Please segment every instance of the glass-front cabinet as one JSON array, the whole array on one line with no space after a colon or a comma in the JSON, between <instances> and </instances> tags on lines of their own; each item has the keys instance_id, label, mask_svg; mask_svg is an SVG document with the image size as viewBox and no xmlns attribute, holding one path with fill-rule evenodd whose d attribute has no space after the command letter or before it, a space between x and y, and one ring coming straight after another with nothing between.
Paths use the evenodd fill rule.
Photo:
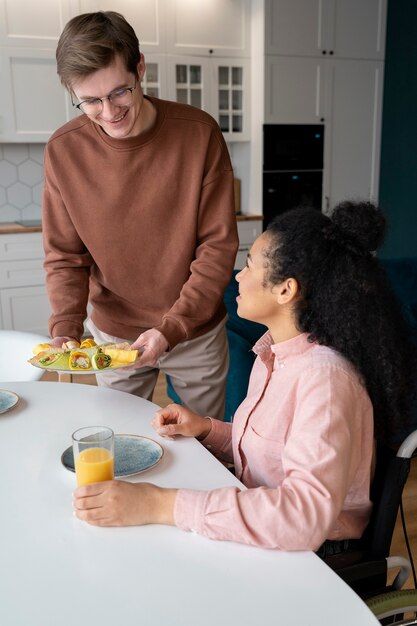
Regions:
<instances>
[{"instance_id":1,"label":"glass-front cabinet","mask_svg":"<svg viewBox=\"0 0 417 626\"><path fill-rule=\"evenodd\" d=\"M216 119L227 141L249 140L249 68L247 60L237 59L206 59L201 57L171 56L168 67L168 99L198 107L208 112Z\"/></svg>"},{"instance_id":2,"label":"glass-front cabinet","mask_svg":"<svg viewBox=\"0 0 417 626\"><path fill-rule=\"evenodd\" d=\"M144 94L154 97L161 98L165 98L167 91L167 77L165 57L163 55L151 54L147 54L145 57L146 70L141 82L141 86Z\"/></svg>"},{"instance_id":3,"label":"glass-front cabinet","mask_svg":"<svg viewBox=\"0 0 417 626\"><path fill-rule=\"evenodd\" d=\"M194 63L175 63L175 100L180 103L192 105L201 109L204 108L203 103L203 70L201 65Z\"/></svg>"},{"instance_id":4,"label":"glass-front cabinet","mask_svg":"<svg viewBox=\"0 0 417 626\"><path fill-rule=\"evenodd\" d=\"M242 134L245 129L244 119L245 109L244 103L245 87L244 81L245 69L242 65L232 65L218 64L217 68L218 104L218 122L223 133L232 134Z\"/></svg>"}]
</instances>

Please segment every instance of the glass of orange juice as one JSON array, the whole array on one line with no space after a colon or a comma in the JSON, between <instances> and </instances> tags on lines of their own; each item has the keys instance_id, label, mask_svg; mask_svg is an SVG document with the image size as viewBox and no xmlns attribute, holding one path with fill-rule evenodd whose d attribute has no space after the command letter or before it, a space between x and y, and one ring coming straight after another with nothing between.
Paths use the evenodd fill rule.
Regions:
<instances>
[{"instance_id":1,"label":"glass of orange juice","mask_svg":"<svg viewBox=\"0 0 417 626\"><path fill-rule=\"evenodd\" d=\"M110 480L114 479L114 433L112 429L102 426L83 427L72 434L74 461L78 488L79 487L92 483Z\"/></svg>"}]
</instances>

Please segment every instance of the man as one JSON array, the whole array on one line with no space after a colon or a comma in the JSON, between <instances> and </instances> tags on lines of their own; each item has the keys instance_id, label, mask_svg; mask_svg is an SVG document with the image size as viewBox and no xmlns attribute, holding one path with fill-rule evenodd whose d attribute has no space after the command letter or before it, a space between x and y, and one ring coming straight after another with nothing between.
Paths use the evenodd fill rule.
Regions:
<instances>
[{"instance_id":1,"label":"man","mask_svg":"<svg viewBox=\"0 0 417 626\"><path fill-rule=\"evenodd\" d=\"M133 29L120 14L111 11L78 15L66 25L57 46L57 69L62 83L70 93L74 104L83 114L56 131L46 146L43 224L47 286L52 312L49 324L50 333L57 345L68 339L82 337L88 301L92 310L87 326L97 342L129 340L134 348L145 348L135 369L101 373L97 376L98 384L117 388L150 399L160 370L170 375L173 386L185 404L193 411L223 417L225 385L228 366L228 355L223 294L232 272L238 243L233 203L233 172L226 146L218 125L208 114L195 108L144 96L140 84L145 71L145 62Z\"/></svg>"}]
</instances>

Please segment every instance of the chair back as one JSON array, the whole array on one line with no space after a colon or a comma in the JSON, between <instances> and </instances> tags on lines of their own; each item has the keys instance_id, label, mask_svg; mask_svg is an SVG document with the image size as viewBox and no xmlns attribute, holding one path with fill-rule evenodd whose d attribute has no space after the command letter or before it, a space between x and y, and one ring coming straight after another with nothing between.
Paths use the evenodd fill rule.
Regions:
<instances>
[{"instance_id":1,"label":"chair back","mask_svg":"<svg viewBox=\"0 0 417 626\"><path fill-rule=\"evenodd\" d=\"M376 469L371 489L371 499L373 503L373 509L370 522L362 537L356 550L334 555L324 559L329 566L350 586L362 597L368 597L383 592L387 585L388 558L397 517L400 506L403 491L409 474L411 459L417 448L417 429L405 439L396 453L391 449L378 444Z\"/></svg>"},{"instance_id":2,"label":"chair back","mask_svg":"<svg viewBox=\"0 0 417 626\"><path fill-rule=\"evenodd\" d=\"M40 380L44 373L44 371L31 365L27 361L32 355L32 348L39 343L47 343L50 339L39 334L28 332L13 330L0 330L0 382L27 381L33 381Z\"/></svg>"},{"instance_id":3,"label":"chair back","mask_svg":"<svg viewBox=\"0 0 417 626\"><path fill-rule=\"evenodd\" d=\"M410 471L410 458L398 457L393 450L378 444L376 469L371 488L371 499L373 503L373 509L370 521L362 539L365 549L370 557L376 559L388 557L403 491Z\"/></svg>"}]
</instances>

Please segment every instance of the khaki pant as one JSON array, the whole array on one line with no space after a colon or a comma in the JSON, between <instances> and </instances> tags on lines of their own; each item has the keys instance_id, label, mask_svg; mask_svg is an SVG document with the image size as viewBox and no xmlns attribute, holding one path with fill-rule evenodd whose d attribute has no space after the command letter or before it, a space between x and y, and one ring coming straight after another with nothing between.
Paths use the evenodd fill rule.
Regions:
<instances>
[{"instance_id":1,"label":"khaki pant","mask_svg":"<svg viewBox=\"0 0 417 626\"><path fill-rule=\"evenodd\" d=\"M172 385L186 407L201 415L207 415L222 420L224 415L226 379L229 365L229 356L227 336L225 328L226 318L213 329L200 337L179 343L173 350L162 355L154 367L145 367L134 370L118 370L97 375L97 384L101 386L110 387L151 400L160 370L170 377ZM111 336L97 329L91 320L87 320L87 326L97 343L127 341L122 338Z\"/></svg>"}]
</instances>

